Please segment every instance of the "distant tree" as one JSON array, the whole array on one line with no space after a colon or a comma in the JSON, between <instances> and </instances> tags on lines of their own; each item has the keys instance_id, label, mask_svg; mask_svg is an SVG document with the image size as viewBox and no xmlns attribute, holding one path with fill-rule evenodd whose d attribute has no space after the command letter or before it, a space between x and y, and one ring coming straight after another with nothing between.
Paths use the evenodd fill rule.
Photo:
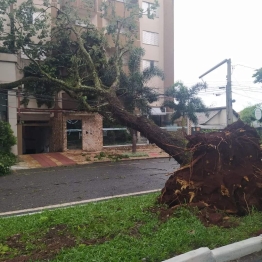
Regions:
<instances>
[{"instance_id":1,"label":"distant tree","mask_svg":"<svg viewBox=\"0 0 262 262\"><path fill-rule=\"evenodd\" d=\"M172 87L167 90L165 94L168 99L164 102L163 106L169 107L174 110L174 112L171 117L171 120L174 121L182 116L183 120L187 117L195 124L197 124L197 118L195 114L197 112L205 112L207 109L202 100L202 99L197 96L199 92L207 87L205 83L198 83L190 88L185 86L182 82L178 81Z\"/></svg>"},{"instance_id":2,"label":"distant tree","mask_svg":"<svg viewBox=\"0 0 262 262\"><path fill-rule=\"evenodd\" d=\"M262 83L262 68L255 70L255 72L252 77L255 78L254 83Z\"/></svg>"},{"instance_id":3,"label":"distant tree","mask_svg":"<svg viewBox=\"0 0 262 262\"><path fill-rule=\"evenodd\" d=\"M258 105L249 106L243 109L240 113L240 119L245 123L249 125L252 125L252 122L256 120L255 115L254 117L254 112L255 108L259 105L257 104Z\"/></svg>"}]
</instances>

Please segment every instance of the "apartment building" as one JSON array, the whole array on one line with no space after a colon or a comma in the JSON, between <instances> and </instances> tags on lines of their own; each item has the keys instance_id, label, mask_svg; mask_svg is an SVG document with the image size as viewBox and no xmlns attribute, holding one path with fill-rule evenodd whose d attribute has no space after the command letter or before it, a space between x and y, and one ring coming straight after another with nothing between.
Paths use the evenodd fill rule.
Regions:
<instances>
[{"instance_id":1,"label":"apartment building","mask_svg":"<svg viewBox=\"0 0 262 262\"><path fill-rule=\"evenodd\" d=\"M55 106L51 109L44 106L38 107L36 99L31 98L27 106L21 105L22 95L15 90L6 92L1 90L0 97L0 117L9 121L14 132L17 137L17 144L13 149L14 154L28 154L48 152L64 151L68 149L82 149L88 151L98 151L102 149L103 144L102 121L102 117L96 114L77 112L75 104L71 101L66 94L61 93L57 94ZM145 55L141 63L141 68L145 68L154 65L156 65L164 70L165 76L164 80L157 78L151 80L150 85L155 88L158 93L163 94L166 88L171 86L174 82L174 23L173 0L159 0L160 5L156 12L156 18L152 20L145 15L138 21L140 33L135 44L145 49ZM12 54L0 53L0 82L11 82L22 78L20 68L28 64L28 59L22 54L14 55ZM99 28L105 27L107 22L101 15L99 7L103 0L94 0L94 8L91 9L91 20L93 24ZM161 119L165 118L166 112L160 109L164 98L152 104L152 115ZM135 0L139 2L139 6L145 10L155 1L151 0ZM122 12L124 0L116 0L116 12ZM80 13L85 11L82 7L81 0L76 0L73 5L77 7ZM62 5L64 1L52 0L53 4ZM55 10L50 9L50 14L55 17L56 14ZM37 0L40 6L43 2L42 0ZM18 5L24 0L18 0Z\"/></svg>"}]
</instances>

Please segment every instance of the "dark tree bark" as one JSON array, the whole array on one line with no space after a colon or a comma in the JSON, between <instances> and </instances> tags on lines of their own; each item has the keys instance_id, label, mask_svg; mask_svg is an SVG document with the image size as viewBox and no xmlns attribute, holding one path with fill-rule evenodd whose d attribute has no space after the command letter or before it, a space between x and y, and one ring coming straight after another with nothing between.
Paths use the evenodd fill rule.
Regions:
<instances>
[{"instance_id":1,"label":"dark tree bark","mask_svg":"<svg viewBox=\"0 0 262 262\"><path fill-rule=\"evenodd\" d=\"M140 132L150 141L148 142L154 143L162 149L172 157L180 164L184 164L188 162L188 157L185 150L185 145L183 141L177 139L168 132L162 129L158 126L151 120L144 116L136 116L128 112L123 106L117 97L109 93L104 94L104 96L109 103L109 109L114 118L115 118L123 125Z\"/></svg>"},{"instance_id":2,"label":"dark tree bark","mask_svg":"<svg viewBox=\"0 0 262 262\"><path fill-rule=\"evenodd\" d=\"M132 140L132 153L136 153L137 147L137 139L136 130L132 129L131 128Z\"/></svg>"}]
</instances>

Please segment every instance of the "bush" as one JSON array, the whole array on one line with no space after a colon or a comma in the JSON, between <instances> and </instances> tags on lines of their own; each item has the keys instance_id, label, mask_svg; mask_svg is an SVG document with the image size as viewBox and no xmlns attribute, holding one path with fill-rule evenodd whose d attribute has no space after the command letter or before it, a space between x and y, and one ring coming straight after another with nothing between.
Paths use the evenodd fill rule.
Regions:
<instances>
[{"instance_id":1,"label":"bush","mask_svg":"<svg viewBox=\"0 0 262 262\"><path fill-rule=\"evenodd\" d=\"M0 121L0 153L10 153L11 149L11 147L15 145L16 143L16 139L14 135L13 136L13 132L9 123L2 121Z\"/></svg>"},{"instance_id":2,"label":"bush","mask_svg":"<svg viewBox=\"0 0 262 262\"><path fill-rule=\"evenodd\" d=\"M16 139L9 123L2 121L0 121L0 175L2 175L6 174L10 171L10 167L15 164L16 160L16 156L15 155L11 153L11 147L16 144Z\"/></svg>"},{"instance_id":3,"label":"bush","mask_svg":"<svg viewBox=\"0 0 262 262\"><path fill-rule=\"evenodd\" d=\"M12 153L0 153L0 175L4 175L10 172L10 167L16 163L16 156Z\"/></svg>"}]
</instances>

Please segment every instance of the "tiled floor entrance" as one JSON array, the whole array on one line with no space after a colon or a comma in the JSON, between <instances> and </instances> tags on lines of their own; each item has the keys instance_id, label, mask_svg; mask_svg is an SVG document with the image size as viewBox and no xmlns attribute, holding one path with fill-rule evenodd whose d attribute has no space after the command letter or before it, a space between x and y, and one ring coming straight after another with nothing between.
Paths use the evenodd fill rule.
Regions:
<instances>
[{"instance_id":1,"label":"tiled floor entrance","mask_svg":"<svg viewBox=\"0 0 262 262\"><path fill-rule=\"evenodd\" d=\"M65 156L60 153L47 153L45 154L31 154L30 157L37 161L41 167L51 167L65 165L72 165L77 163Z\"/></svg>"}]
</instances>

